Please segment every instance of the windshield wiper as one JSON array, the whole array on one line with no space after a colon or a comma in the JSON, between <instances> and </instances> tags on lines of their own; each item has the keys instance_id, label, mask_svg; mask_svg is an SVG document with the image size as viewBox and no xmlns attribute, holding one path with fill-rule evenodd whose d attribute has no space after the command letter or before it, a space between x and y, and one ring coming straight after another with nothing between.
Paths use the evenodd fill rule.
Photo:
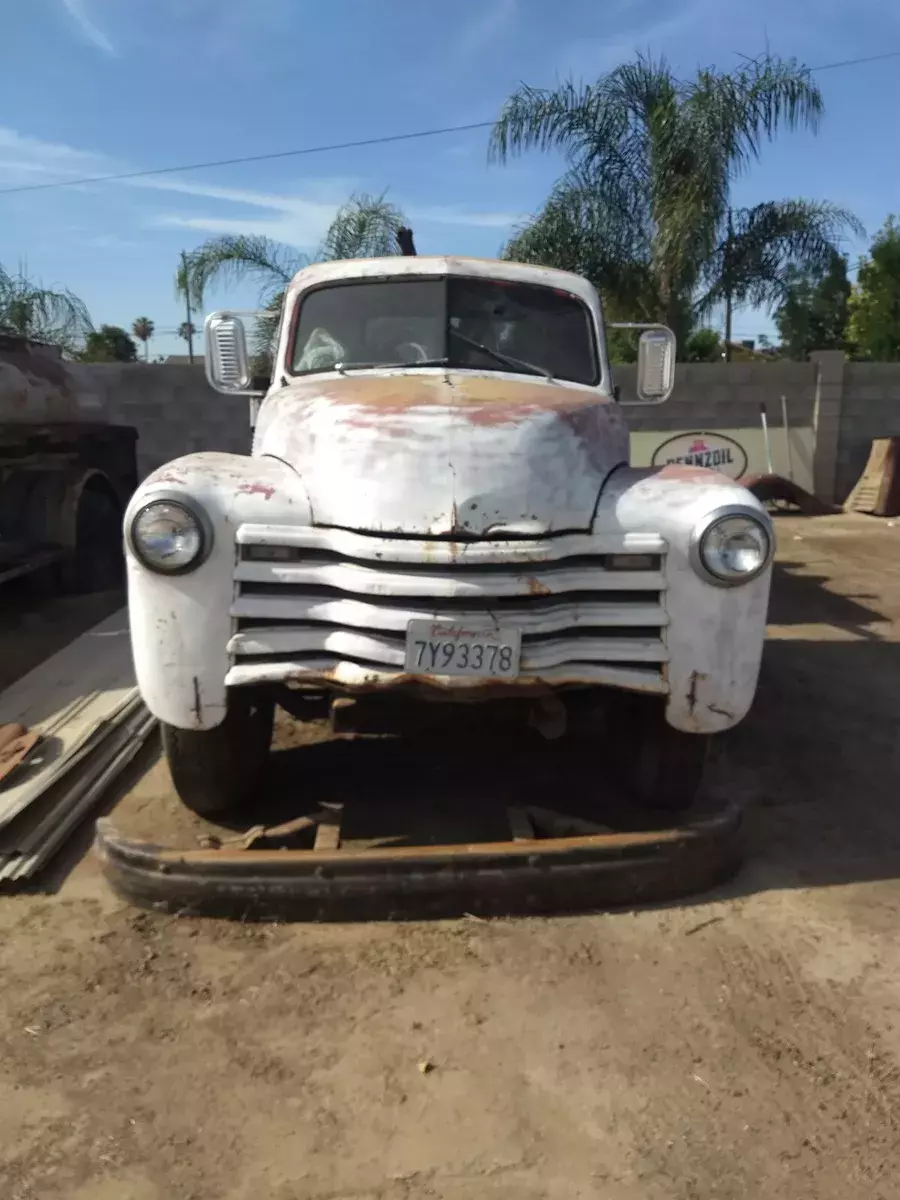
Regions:
<instances>
[{"instance_id":1,"label":"windshield wiper","mask_svg":"<svg viewBox=\"0 0 900 1200\"><path fill-rule=\"evenodd\" d=\"M446 357L403 362L383 361L368 361L336 362L333 369L342 374L349 369L384 368L400 368L448 366L450 360Z\"/></svg>"},{"instance_id":2,"label":"windshield wiper","mask_svg":"<svg viewBox=\"0 0 900 1200\"><path fill-rule=\"evenodd\" d=\"M471 346L485 353L496 360L506 365L524 368L531 373L540 375L549 380L553 378L552 373L546 369L529 362L514 357L493 349L471 338L455 329L450 328L449 333L453 336Z\"/></svg>"}]
</instances>

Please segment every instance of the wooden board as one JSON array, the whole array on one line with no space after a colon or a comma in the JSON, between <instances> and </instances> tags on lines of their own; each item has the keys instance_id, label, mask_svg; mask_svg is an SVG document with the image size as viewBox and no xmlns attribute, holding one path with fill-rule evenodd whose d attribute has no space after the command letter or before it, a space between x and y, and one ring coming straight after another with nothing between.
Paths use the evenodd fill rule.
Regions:
<instances>
[{"instance_id":1,"label":"wooden board","mask_svg":"<svg viewBox=\"0 0 900 1200\"><path fill-rule=\"evenodd\" d=\"M102 799L105 792L141 748L157 722L140 703L130 717L87 757L83 764L55 784L3 831L2 838L6 844L0 847L0 881L17 881L31 877L52 857L76 827Z\"/></svg>"},{"instance_id":2,"label":"wooden board","mask_svg":"<svg viewBox=\"0 0 900 1200\"><path fill-rule=\"evenodd\" d=\"M9 774L0 787L0 827L4 826L82 759L91 746L130 712L137 698L126 613L124 608L80 637L0 694L0 724L18 722L42 738L33 752Z\"/></svg>"},{"instance_id":3,"label":"wooden board","mask_svg":"<svg viewBox=\"0 0 900 1200\"><path fill-rule=\"evenodd\" d=\"M845 511L855 511L885 517L900 515L900 438L890 437L873 440L866 468L844 504Z\"/></svg>"}]
</instances>

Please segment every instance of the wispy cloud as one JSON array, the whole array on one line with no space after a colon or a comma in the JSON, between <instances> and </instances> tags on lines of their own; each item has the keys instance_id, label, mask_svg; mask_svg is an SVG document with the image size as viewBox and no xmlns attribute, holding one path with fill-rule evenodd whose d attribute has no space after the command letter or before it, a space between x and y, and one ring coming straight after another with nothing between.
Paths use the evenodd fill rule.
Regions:
<instances>
[{"instance_id":1,"label":"wispy cloud","mask_svg":"<svg viewBox=\"0 0 900 1200\"><path fill-rule=\"evenodd\" d=\"M105 156L66 145L47 141L21 134L11 128L0 126L0 186L11 187L83 176L110 170L109 161Z\"/></svg>"},{"instance_id":2,"label":"wispy cloud","mask_svg":"<svg viewBox=\"0 0 900 1200\"><path fill-rule=\"evenodd\" d=\"M210 235L255 233L309 250L320 242L338 207L359 184L358 180L346 178L307 179L296 193L225 186L199 179L185 179L164 175L120 180L103 186L117 189L120 196L128 191L167 198L165 209L141 216L144 227L189 229ZM0 188L126 172L130 165L96 153L34 138L0 126ZM509 230L522 219L522 214L457 205L417 203L399 196L391 196L415 226L451 226L491 230ZM185 203L176 207L177 197L184 197Z\"/></svg>"},{"instance_id":3,"label":"wispy cloud","mask_svg":"<svg viewBox=\"0 0 900 1200\"><path fill-rule=\"evenodd\" d=\"M559 76L592 80L623 62L633 59L637 51L663 52L671 49L671 41L709 20L711 0L691 0L675 7L670 0L661 5L656 0L620 0L603 12L604 30L594 36L583 36L566 46L556 65Z\"/></svg>"},{"instance_id":4,"label":"wispy cloud","mask_svg":"<svg viewBox=\"0 0 900 1200\"><path fill-rule=\"evenodd\" d=\"M470 56L478 53L490 45L497 43L505 35L518 16L518 0L491 0L477 17L463 26L456 47L457 55Z\"/></svg>"},{"instance_id":5,"label":"wispy cloud","mask_svg":"<svg viewBox=\"0 0 900 1200\"><path fill-rule=\"evenodd\" d=\"M503 211L481 211L469 210L461 206L428 205L424 206L409 206L406 211L410 221L453 226L463 226L486 229L508 229L523 220L526 214Z\"/></svg>"},{"instance_id":6,"label":"wispy cloud","mask_svg":"<svg viewBox=\"0 0 900 1200\"><path fill-rule=\"evenodd\" d=\"M151 222L154 226L190 229L211 234L260 234L291 245L309 249L320 242L339 205L347 197L343 196L330 203L310 200L304 197L286 195L279 197L235 191L230 197L226 195L231 189L216 189L217 198L242 205L250 205L266 211L269 216L220 213L189 214L168 212L156 215ZM435 225L501 230L510 229L523 219L520 213L471 210L459 206L404 205L401 197L398 202L414 226ZM196 188L190 194L203 195L204 189Z\"/></svg>"},{"instance_id":7,"label":"wispy cloud","mask_svg":"<svg viewBox=\"0 0 900 1200\"><path fill-rule=\"evenodd\" d=\"M91 18L87 11L86 0L62 0L63 6L77 27L84 39L106 54L114 57L117 56L117 51L107 36Z\"/></svg>"}]
</instances>

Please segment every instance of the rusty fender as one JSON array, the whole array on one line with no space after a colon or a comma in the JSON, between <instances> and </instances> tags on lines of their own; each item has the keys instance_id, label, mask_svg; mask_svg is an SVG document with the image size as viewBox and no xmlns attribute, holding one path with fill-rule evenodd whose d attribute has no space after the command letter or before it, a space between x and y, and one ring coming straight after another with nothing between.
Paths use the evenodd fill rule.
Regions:
<instances>
[{"instance_id":1,"label":"rusty fender","mask_svg":"<svg viewBox=\"0 0 900 1200\"><path fill-rule=\"evenodd\" d=\"M667 901L710 888L730 876L738 866L742 807L731 804L713 814L701 816L675 829L458 845L385 847L329 851L276 849L167 849L122 837L107 818L98 821L95 848L105 876L118 896L141 907L187 915L203 915L258 920L294 919L311 921L505 915L562 911L587 911L612 906Z\"/></svg>"}]
</instances>

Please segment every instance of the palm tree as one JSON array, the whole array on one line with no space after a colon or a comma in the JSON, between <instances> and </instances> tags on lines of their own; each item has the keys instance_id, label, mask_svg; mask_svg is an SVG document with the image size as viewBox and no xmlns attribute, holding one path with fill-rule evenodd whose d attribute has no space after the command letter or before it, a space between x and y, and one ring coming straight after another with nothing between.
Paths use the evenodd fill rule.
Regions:
<instances>
[{"instance_id":1,"label":"palm tree","mask_svg":"<svg viewBox=\"0 0 900 1200\"><path fill-rule=\"evenodd\" d=\"M144 346L144 352L145 362L149 361L149 342L153 335L155 328L154 322L145 316L134 319L132 326L132 332L135 338L142 342Z\"/></svg>"},{"instance_id":2,"label":"palm tree","mask_svg":"<svg viewBox=\"0 0 900 1200\"><path fill-rule=\"evenodd\" d=\"M176 273L176 294L186 296L199 308L210 285L252 279L260 283L260 303L278 312L282 293L296 272L311 262L337 259L398 254L397 232L404 224L403 214L382 195L354 194L338 210L319 248L310 256L263 236L249 235L227 235L209 240L188 256Z\"/></svg>"},{"instance_id":3,"label":"palm tree","mask_svg":"<svg viewBox=\"0 0 900 1200\"><path fill-rule=\"evenodd\" d=\"M724 300L729 324L734 303L770 304L781 298L790 265L814 268L828 263L841 233L861 229L853 216L835 206L800 200L776 201L735 212L730 206L731 185L760 155L763 143L773 138L780 128L816 130L825 108L819 89L804 66L767 54L730 72L705 69L689 80L676 79L667 63L640 56L588 85L564 84L551 91L522 86L506 103L491 135L490 156L501 162L528 149L563 150L569 171L558 181L542 211L516 234L504 251L507 256L568 267L588 276L602 289L614 315L666 322L684 337L694 320Z\"/></svg>"},{"instance_id":4,"label":"palm tree","mask_svg":"<svg viewBox=\"0 0 900 1200\"><path fill-rule=\"evenodd\" d=\"M68 289L50 289L28 277L21 266L16 275L8 274L0 264L0 328L32 340L58 345L67 353L73 354L93 327L89 313L83 301Z\"/></svg>"},{"instance_id":5,"label":"palm tree","mask_svg":"<svg viewBox=\"0 0 900 1200\"><path fill-rule=\"evenodd\" d=\"M269 315L257 322L254 334L254 366L257 374L266 374L270 362L285 290L296 272L315 261L394 255L400 253L397 233L406 225L402 212L381 195L354 194L338 210L317 250L310 256L263 236L251 235L227 235L209 240L184 258L176 274L176 295L187 298L196 309L202 308L206 291L210 286L250 278L260 284L259 302Z\"/></svg>"}]
</instances>

